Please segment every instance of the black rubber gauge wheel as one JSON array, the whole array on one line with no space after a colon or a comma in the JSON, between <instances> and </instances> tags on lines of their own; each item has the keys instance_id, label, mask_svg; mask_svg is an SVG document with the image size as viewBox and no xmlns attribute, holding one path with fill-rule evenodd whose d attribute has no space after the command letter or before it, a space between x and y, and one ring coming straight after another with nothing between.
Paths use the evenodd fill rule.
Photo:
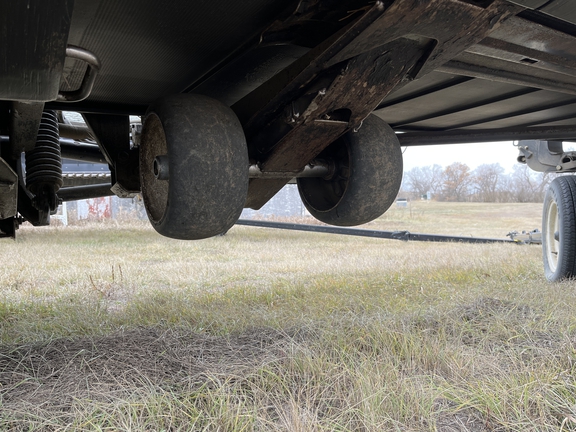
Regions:
<instances>
[{"instance_id":1,"label":"black rubber gauge wheel","mask_svg":"<svg viewBox=\"0 0 576 432\"><path fill-rule=\"evenodd\" d=\"M576 277L576 176L561 176L552 181L544 199L542 236L543 258L545 274L547 279L553 282Z\"/></svg>"},{"instance_id":2,"label":"black rubber gauge wheel","mask_svg":"<svg viewBox=\"0 0 576 432\"><path fill-rule=\"evenodd\" d=\"M216 100L201 95L181 94L160 99L150 106L144 119L140 152L140 171L142 194L148 217L155 229L162 235L178 239L200 239L214 236L226 231L234 225L240 215L247 196L249 166L246 142L241 125L232 110Z\"/></svg>"},{"instance_id":3,"label":"black rubber gauge wheel","mask_svg":"<svg viewBox=\"0 0 576 432\"><path fill-rule=\"evenodd\" d=\"M334 160L336 164L335 174L329 178L298 178L297 183L301 198L308 211L317 219L325 223L340 226L354 226L369 222L382 215L394 201L401 185L403 169L401 147L395 134L388 124L375 115L370 115L364 121L358 132L350 131L329 146L317 158Z\"/></svg>"}]
</instances>

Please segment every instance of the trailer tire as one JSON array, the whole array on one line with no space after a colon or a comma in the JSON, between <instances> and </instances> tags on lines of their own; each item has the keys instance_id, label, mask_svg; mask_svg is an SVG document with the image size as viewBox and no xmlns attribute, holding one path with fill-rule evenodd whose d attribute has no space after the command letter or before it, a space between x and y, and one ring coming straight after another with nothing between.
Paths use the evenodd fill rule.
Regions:
<instances>
[{"instance_id":1,"label":"trailer tire","mask_svg":"<svg viewBox=\"0 0 576 432\"><path fill-rule=\"evenodd\" d=\"M353 226L370 222L383 214L395 200L401 184L403 169L402 154L400 144L394 132L388 124L375 115L370 115L364 121L360 129L356 132L350 131L330 145L319 155L318 159L325 158L336 162L335 174L329 178L298 178L297 182L300 195L307 210L317 219L325 223L338 226Z\"/></svg>"},{"instance_id":2,"label":"trailer tire","mask_svg":"<svg viewBox=\"0 0 576 432\"><path fill-rule=\"evenodd\" d=\"M545 196L543 210L542 245L545 276L549 281L555 282L576 277L576 176L562 176L553 180Z\"/></svg>"},{"instance_id":3,"label":"trailer tire","mask_svg":"<svg viewBox=\"0 0 576 432\"><path fill-rule=\"evenodd\" d=\"M146 114L143 124L140 151L140 176L143 199L150 222L158 233L171 238L191 240L211 237L225 232L233 226L239 217L246 199L248 187L248 159L247 146L242 127L232 110L218 101L205 96L189 94L180 94L160 99L151 105Z\"/></svg>"}]
</instances>

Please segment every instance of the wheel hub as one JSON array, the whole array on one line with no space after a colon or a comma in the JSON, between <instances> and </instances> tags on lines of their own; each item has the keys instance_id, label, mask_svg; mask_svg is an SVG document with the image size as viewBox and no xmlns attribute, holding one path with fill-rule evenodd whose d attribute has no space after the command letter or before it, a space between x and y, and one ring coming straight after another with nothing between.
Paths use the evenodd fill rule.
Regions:
<instances>
[{"instance_id":1,"label":"wheel hub","mask_svg":"<svg viewBox=\"0 0 576 432\"><path fill-rule=\"evenodd\" d=\"M147 204L147 210L153 222L158 223L164 215L168 202L169 183L168 180L168 162L165 156L167 152L167 144L163 126L158 116L152 113L146 117L143 127L141 151L141 159L142 192L144 199Z\"/></svg>"}]
</instances>

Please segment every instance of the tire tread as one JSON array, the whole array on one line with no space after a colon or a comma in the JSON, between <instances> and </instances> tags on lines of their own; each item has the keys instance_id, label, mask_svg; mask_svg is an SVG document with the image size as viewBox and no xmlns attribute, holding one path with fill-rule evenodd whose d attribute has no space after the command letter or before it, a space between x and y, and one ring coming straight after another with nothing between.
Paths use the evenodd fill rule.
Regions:
<instances>
[{"instance_id":1,"label":"tire tread","mask_svg":"<svg viewBox=\"0 0 576 432\"><path fill-rule=\"evenodd\" d=\"M543 242L546 242L547 218L548 204L552 199L556 202L558 213L558 220L560 235L559 254L557 267L555 271L551 270L547 261L547 249L548 245L543 244L543 257L546 276L550 281L558 281L576 277L576 176L565 175L557 178L552 182L544 200L543 219Z\"/></svg>"}]
</instances>

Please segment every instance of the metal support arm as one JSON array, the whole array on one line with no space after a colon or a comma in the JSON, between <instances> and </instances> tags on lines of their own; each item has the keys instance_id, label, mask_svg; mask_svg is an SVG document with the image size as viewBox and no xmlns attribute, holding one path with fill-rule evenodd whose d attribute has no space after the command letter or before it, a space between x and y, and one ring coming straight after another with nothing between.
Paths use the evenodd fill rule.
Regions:
<instances>
[{"instance_id":1,"label":"metal support arm","mask_svg":"<svg viewBox=\"0 0 576 432\"><path fill-rule=\"evenodd\" d=\"M518 146L519 150L518 162L527 164L533 170L539 172L572 172L576 171L576 151L566 152L563 149L563 141L558 141L525 140L519 142Z\"/></svg>"}]
</instances>

